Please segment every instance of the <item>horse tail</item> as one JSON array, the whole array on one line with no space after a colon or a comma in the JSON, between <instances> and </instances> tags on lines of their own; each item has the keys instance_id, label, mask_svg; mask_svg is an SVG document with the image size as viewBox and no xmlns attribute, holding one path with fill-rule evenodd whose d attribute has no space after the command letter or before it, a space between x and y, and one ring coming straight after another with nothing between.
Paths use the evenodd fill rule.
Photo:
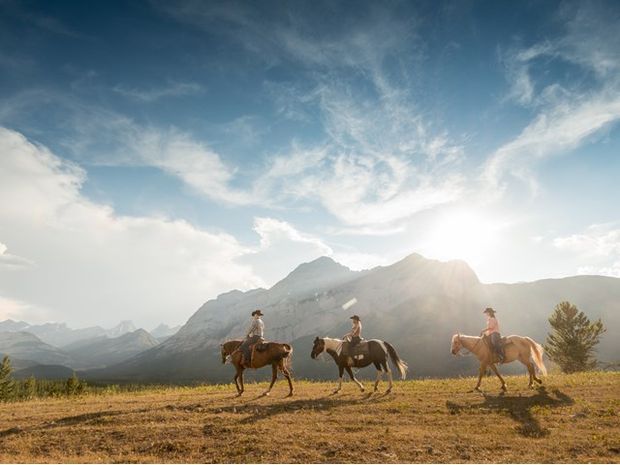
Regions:
<instances>
[{"instance_id":1,"label":"horse tail","mask_svg":"<svg viewBox=\"0 0 620 465\"><path fill-rule=\"evenodd\" d=\"M282 344L284 351L282 359L285 367L287 371L291 371L292 369L292 361L293 347L290 345L285 343L283 344Z\"/></svg>"},{"instance_id":2,"label":"horse tail","mask_svg":"<svg viewBox=\"0 0 620 465\"><path fill-rule=\"evenodd\" d=\"M403 381L406 378L408 367L407 363L405 361L401 360L395 349L392 345L387 342L383 341L389 355L393 363L396 367Z\"/></svg>"},{"instance_id":3,"label":"horse tail","mask_svg":"<svg viewBox=\"0 0 620 465\"><path fill-rule=\"evenodd\" d=\"M542 346L529 337L524 337L530 346L531 352L531 357L539 371L544 375L547 375L547 371L543 360L543 356L544 350Z\"/></svg>"}]
</instances>

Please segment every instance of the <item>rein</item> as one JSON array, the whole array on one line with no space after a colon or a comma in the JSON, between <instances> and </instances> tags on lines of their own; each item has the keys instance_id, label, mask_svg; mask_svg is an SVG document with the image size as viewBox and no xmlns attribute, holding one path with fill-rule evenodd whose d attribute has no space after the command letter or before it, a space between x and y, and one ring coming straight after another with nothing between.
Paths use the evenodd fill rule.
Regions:
<instances>
[{"instance_id":1,"label":"rein","mask_svg":"<svg viewBox=\"0 0 620 465\"><path fill-rule=\"evenodd\" d=\"M466 348L467 352L465 353L461 353L461 350L465 350L464 346L462 343L460 334L458 334L458 338L460 345L461 343L461 348L458 352L459 357L460 356L467 356L473 354L473 349L475 349L479 343L484 339L481 336L479 339L474 345L471 350Z\"/></svg>"}]
</instances>

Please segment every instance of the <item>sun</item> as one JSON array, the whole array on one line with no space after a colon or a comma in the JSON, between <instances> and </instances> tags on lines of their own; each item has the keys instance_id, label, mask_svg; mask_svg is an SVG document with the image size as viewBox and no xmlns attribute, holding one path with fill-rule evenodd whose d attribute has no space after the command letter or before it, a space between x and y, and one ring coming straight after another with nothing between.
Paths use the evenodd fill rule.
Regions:
<instances>
[{"instance_id":1,"label":"sun","mask_svg":"<svg viewBox=\"0 0 620 465\"><path fill-rule=\"evenodd\" d=\"M431 257L444 260L461 259L472 265L479 264L488 259L499 238L499 225L497 221L475 210L461 209L443 213L430 228L424 247L426 253Z\"/></svg>"}]
</instances>

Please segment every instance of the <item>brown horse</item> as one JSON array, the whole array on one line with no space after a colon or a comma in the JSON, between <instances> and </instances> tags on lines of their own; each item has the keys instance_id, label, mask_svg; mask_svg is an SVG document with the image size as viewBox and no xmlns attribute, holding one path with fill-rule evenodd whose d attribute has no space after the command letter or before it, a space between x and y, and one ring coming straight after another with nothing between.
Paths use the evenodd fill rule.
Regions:
<instances>
[{"instance_id":1,"label":"brown horse","mask_svg":"<svg viewBox=\"0 0 620 465\"><path fill-rule=\"evenodd\" d=\"M288 382L290 390L288 397L293 396L293 386L289 369L290 368L293 349L289 344L270 342L266 342L263 346L260 351L255 349L250 368L256 369L271 364L272 368L272 379L268 390L263 393L265 396L269 394L277 378L278 369L282 372ZM236 370L234 380L239 397L244 393L243 372L246 367L242 365L242 352L237 350L243 341L241 340L230 340L220 345L221 349L222 363L226 362L228 356L230 356L231 362Z\"/></svg>"},{"instance_id":2,"label":"brown horse","mask_svg":"<svg viewBox=\"0 0 620 465\"><path fill-rule=\"evenodd\" d=\"M532 388L534 380L542 385L542 381L536 375L535 366L543 375L547 374L546 368L543 361L543 347L530 338L514 335L505 338L505 342L504 349L505 355L503 363L508 363L518 360L527 367L529 374L529 387ZM464 348L476 356L480 362L479 375L478 381L475 390L479 391L482 377L489 366L502 382L501 389L506 391L506 383L499 373L495 365L497 362L497 357L490 344L487 338L456 334L452 337L451 346L451 353L455 355L459 354L460 350Z\"/></svg>"}]
</instances>

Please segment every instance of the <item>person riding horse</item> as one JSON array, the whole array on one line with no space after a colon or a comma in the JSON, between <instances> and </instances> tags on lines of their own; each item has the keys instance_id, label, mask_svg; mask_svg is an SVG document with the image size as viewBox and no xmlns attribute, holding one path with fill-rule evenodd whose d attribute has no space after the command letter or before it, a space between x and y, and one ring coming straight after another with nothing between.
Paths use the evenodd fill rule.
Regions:
<instances>
[{"instance_id":1,"label":"person riding horse","mask_svg":"<svg viewBox=\"0 0 620 465\"><path fill-rule=\"evenodd\" d=\"M361 337L362 325L359 316L354 315L349 318L353 320L352 324L352 328L350 332L343 336L343 340L349 341L349 348L353 348L356 345L361 341Z\"/></svg>"},{"instance_id":2,"label":"person riding horse","mask_svg":"<svg viewBox=\"0 0 620 465\"><path fill-rule=\"evenodd\" d=\"M482 313L487 315L487 326L481 331L481 336L485 335L489 335L491 343L493 347L499 358L499 362L503 364L504 358L505 359L504 348L501 342L501 338L498 321L494 314L496 313L492 308L488 307Z\"/></svg>"},{"instance_id":3,"label":"person riding horse","mask_svg":"<svg viewBox=\"0 0 620 465\"><path fill-rule=\"evenodd\" d=\"M261 318L263 315L260 309L254 310L251 315L254 318L243 342L238 349L242 352L243 356L242 364L247 367L250 367L251 363L251 346L263 339L264 329L265 325Z\"/></svg>"}]
</instances>

